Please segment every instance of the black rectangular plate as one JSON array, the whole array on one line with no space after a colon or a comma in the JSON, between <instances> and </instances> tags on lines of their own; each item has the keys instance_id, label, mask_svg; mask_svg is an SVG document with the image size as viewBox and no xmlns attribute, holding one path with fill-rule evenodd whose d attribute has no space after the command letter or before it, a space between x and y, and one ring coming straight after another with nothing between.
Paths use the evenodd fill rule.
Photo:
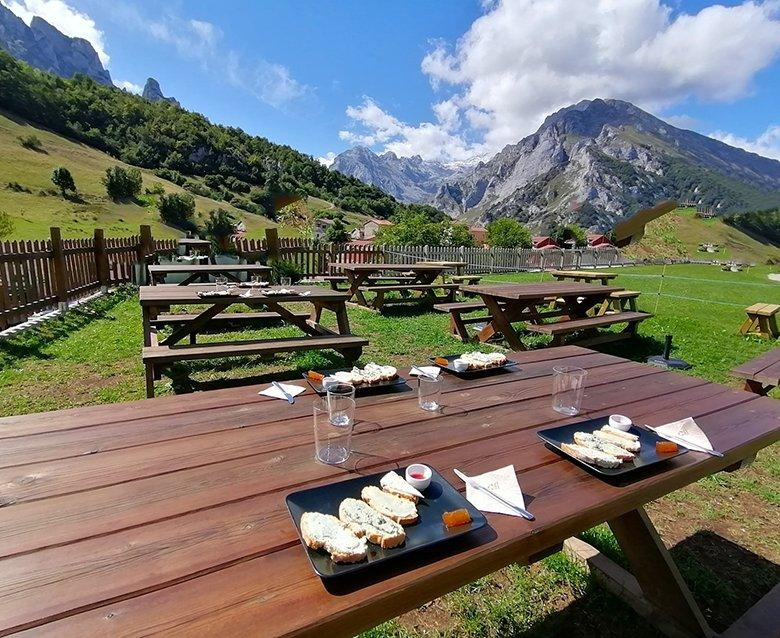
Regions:
<instances>
[{"instance_id":1,"label":"black rectangular plate","mask_svg":"<svg viewBox=\"0 0 780 638\"><path fill-rule=\"evenodd\" d=\"M355 386L355 390L356 394L369 394L373 392L406 384L407 380L399 375L393 379L373 384L363 384ZM303 373L302 376L316 393L320 395L325 395L326 391L320 381L311 380L307 375L307 373ZM337 370L328 370L320 372L326 376L330 376L339 371L349 371L349 369L342 368Z\"/></svg>"},{"instance_id":2,"label":"black rectangular plate","mask_svg":"<svg viewBox=\"0 0 780 638\"><path fill-rule=\"evenodd\" d=\"M540 438L562 455L580 465L600 475L609 477L621 476L676 457L689 451L680 445L677 453L658 454L655 449L656 442L664 440L653 432L632 426L630 432L640 437L640 453L631 461L625 462L617 468L602 468L576 459L561 449L561 443L573 443L574 432L583 432L590 433L608 424L609 418L607 416L552 428L541 430L537 433Z\"/></svg>"},{"instance_id":3,"label":"black rectangular plate","mask_svg":"<svg viewBox=\"0 0 780 638\"><path fill-rule=\"evenodd\" d=\"M488 368L476 369L470 369L461 372L454 369L451 365L452 361L459 358L461 355L446 355L440 358L446 359L450 362L448 366L443 366L435 362L435 357L431 357L430 361L442 369L459 376L466 377L471 377L484 375L499 371L503 371L510 370L517 366L517 362L508 360L505 364Z\"/></svg>"},{"instance_id":4,"label":"black rectangular plate","mask_svg":"<svg viewBox=\"0 0 780 638\"><path fill-rule=\"evenodd\" d=\"M359 563L341 564L333 562L327 552L310 549L301 541L315 572L322 578L331 578L370 569L378 563L402 557L414 551L452 539L481 528L487 524L485 516L477 509L433 468L431 484L423 493L425 498L417 504L419 516L418 522L404 527L407 536L404 545L390 549L383 549L369 542L367 559ZM296 492L287 496L286 503L300 538L300 519L304 512L311 511L338 516L339 503L347 497L360 499L361 490L368 485L379 486L379 480L386 472L373 474ZM471 523L449 529L442 522L442 513L463 508L467 509L472 519ZM405 467L396 470L401 476L405 476Z\"/></svg>"}]
</instances>

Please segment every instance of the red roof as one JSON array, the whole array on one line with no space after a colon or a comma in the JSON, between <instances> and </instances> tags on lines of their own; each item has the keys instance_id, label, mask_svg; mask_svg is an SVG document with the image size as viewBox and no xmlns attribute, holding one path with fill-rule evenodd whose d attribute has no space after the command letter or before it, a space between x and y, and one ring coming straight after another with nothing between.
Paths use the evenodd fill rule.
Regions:
<instances>
[{"instance_id":1,"label":"red roof","mask_svg":"<svg viewBox=\"0 0 780 638\"><path fill-rule=\"evenodd\" d=\"M533 247L538 249L541 248L557 248L557 245L553 239L549 236L534 236L532 239Z\"/></svg>"}]
</instances>

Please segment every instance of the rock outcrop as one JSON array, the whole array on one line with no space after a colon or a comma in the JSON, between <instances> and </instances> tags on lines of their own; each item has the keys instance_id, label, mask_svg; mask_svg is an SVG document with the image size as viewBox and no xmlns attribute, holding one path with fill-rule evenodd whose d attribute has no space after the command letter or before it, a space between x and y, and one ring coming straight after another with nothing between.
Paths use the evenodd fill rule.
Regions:
<instances>
[{"instance_id":1,"label":"rock outcrop","mask_svg":"<svg viewBox=\"0 0 780 638\"><path fill-rule=\"evenodd\" d=\"M181 104L174 97L166 97L162 92L160 85L156 79L149 77L146 82L142 93L142 97L154 102L164 101L172 104L181 109Z\"/></svg>"},{"instance_id":2,"label":"rock outcrop","mask_svg":"<svg viewBox=\"0 0 780 638\"><path fill-rule=\"evenodd\" d=\"M38 16L34 16L29 26L4 5L0 4L0 47L15 57L39 69L54 73L65 78L69 78L78 73L88 76L100 84L111 86L112 82L109 72L104 68L93 46L85 39L66 36L53 26Z\"/></svg>"}]
</instances>

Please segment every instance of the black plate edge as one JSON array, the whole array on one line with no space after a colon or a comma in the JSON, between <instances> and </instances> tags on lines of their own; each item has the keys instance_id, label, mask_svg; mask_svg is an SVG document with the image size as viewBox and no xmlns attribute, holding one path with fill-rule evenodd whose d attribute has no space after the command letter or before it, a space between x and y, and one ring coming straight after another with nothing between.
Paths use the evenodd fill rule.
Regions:
<instances>
[{"instance_id":1,"label":"black plate edge","mask_svg":"<svg viewBox=\"0 0 780 638\"><path fill-rule=\"evenodd\" d=\"M490 373L499 370L506 370L518 366L518 362L510 360L500 366L495 366L488 368L473 369L473 370L458 371L448 365L449 366L443 366L435 362L435 357L429 357L429 361L441 369L453 374L466 377ZM445 355L441 357L451 361L461 356L459 355Z\"/></svg>"}]
</instances>

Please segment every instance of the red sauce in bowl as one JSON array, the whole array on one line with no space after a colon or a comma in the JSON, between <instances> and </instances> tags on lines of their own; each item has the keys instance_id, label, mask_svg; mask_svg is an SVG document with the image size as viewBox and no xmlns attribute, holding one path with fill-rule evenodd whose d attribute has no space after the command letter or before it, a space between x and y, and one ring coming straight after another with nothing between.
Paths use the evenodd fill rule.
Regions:
<instances>
[{"instance_id":1,"label":"red sauce in bowl","mask_svg":"<svg viewBox=\"0 0 780 638\"><path fill-rule=\"evenodd\" d=\"M410 476L415 479L422 480L426 477L425 476L423 472L410 472Z\"/></svg>"}]
</instances>

